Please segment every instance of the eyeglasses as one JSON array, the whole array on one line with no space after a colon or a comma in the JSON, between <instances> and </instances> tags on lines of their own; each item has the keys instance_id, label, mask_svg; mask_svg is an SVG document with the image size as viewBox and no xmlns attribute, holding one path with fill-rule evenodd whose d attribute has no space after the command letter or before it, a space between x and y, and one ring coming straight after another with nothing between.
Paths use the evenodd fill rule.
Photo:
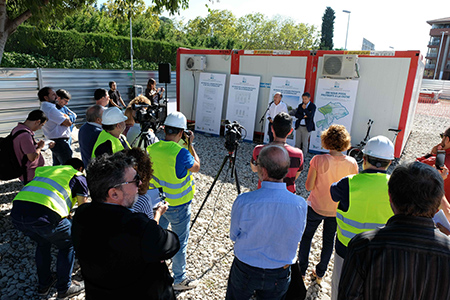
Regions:
<instances>
[{"instance_id":1,"label":"eyeglasses","mask_svg":"<svg viewBox=\"0 0 450 300\"><path fill-rule=\"evenodd\" d=\"M136 187L138 187L140 182L141 182L141 181L140 177L138 173L137 172L132 181L122 182L124 183L117 184L110 188L114 188L125 185L132 183L135 183Z\"/></svg>"},{"instance_id":2,"label":"eyeglasses","mask_svg":"<svg viewBox=\"0 0 450 300\"><path fill-rule=\"evenodd\" d=\"M440 133L439 135L441 139L442 139L448 135L445 135L445 133Z\"/></svg>"}]
</instances>

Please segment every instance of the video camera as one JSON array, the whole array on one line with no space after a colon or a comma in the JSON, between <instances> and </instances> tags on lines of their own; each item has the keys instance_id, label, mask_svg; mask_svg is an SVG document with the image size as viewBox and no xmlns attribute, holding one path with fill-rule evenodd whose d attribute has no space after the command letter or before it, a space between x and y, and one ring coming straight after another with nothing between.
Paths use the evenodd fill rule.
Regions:
<instances>
[{"instance_id":1,"label":"video camera","mask_svg":"<svg viewBox=\"0 0 450 300\"><path fill-rule=\"evenodd\" d=\"M134 118L137 122L141 124L141 128L152 128L156 132L159 127L164 121L166 117L167 113L166 105L162 105L160 104L156 105L140 104L132 104L132 109L137 112Z\"/></svg>"},{"instance_id":2,"label":"video camera","mask_svg":"<svg viewBox=\"0 0 450 300\"><path fill-rule=\"evenodd\" d=\"M242 129L246 130L245 129L245 128L236 121L230 122L229 120L225 120L225 148L226 148L228 152L234 152L239 142L242 138Z\"/></svg>"}]
</instances>

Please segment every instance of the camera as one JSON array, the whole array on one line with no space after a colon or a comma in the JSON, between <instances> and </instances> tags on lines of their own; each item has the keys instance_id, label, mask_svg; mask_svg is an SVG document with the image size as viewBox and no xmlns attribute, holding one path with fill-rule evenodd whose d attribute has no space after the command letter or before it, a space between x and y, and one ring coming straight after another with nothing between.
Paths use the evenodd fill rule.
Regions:
<instances>
[{"instance_id":1,"label":"camera","mask_svg":"<svg viewBox=\"0 0 450 300\"><path fill-rule=\"evenodd\" d=\"M242 138L242 129L246 130L245 129L245 128L236 121L230 122L229 120L225 120L225 148L230 152L234 152L239 142Z\"/></svg>"},{"instance_id":2,"label":"camera","mask_svg":"<svg viewBox=\"0 0 450 300\"><path fill-rule=\"evenodd\" d=\"M189 145L189 138L191 134L191 131L185 130L184 131L184 132L182 136L182 140L187 144Z\"/></svg>"},{"instance_id":3,"label":"camera","mask_svg":"<svg viewBox=\"0 0 450 300\"><path fill-rule=\"evenodd\" d=\"M137 104L132 104L132 110L136 111L135 120L140 123L142 128L152 128L156 132L160 125L164 122L166 115L167 110L166 109L166 105L162 105L158 104L159 105Z\"/></svg>"}]
</instances>

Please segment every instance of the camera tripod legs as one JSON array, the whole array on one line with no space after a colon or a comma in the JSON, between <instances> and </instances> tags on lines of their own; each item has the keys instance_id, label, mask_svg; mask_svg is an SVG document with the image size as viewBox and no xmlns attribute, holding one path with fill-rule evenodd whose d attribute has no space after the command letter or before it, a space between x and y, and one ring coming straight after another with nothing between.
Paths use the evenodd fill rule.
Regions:
<instances>
[{"instance_id":1,"label":"camera tripod legs","mask_svg":"<svg viewBox=\"0 0 450 300\"><path fill-rule=\"evenodd\" d=\"M235 166L235 155L232 154L234 153L230 153L224 157L223 161L219 170L215 177L213 182L206 195L204 200L201 205L196 215L191 224L190 229L193 227L198 217L214 187L223 169L223 168L227 161L230 161L230 165L232 169L232 177L234 172L236 186L238 194L241 194L240 187L237 175L237 170Z\"/></svg>"}]
</instances>

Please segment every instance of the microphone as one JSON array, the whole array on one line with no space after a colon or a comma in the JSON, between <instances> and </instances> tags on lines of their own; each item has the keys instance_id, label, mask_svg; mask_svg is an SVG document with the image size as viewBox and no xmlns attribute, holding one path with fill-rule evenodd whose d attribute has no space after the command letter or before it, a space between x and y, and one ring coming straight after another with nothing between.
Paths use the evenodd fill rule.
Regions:
<instances>
[{"instance_id":1,"label":"microphone","mask_svg":"<svg viewBox=\"0 0 450 300\"><path fill-rule=\"evenodd\" d=\"M271 102L270 102L268 106L269 106L275 102L273 101Z\"/></svg>"}]
</instances>

